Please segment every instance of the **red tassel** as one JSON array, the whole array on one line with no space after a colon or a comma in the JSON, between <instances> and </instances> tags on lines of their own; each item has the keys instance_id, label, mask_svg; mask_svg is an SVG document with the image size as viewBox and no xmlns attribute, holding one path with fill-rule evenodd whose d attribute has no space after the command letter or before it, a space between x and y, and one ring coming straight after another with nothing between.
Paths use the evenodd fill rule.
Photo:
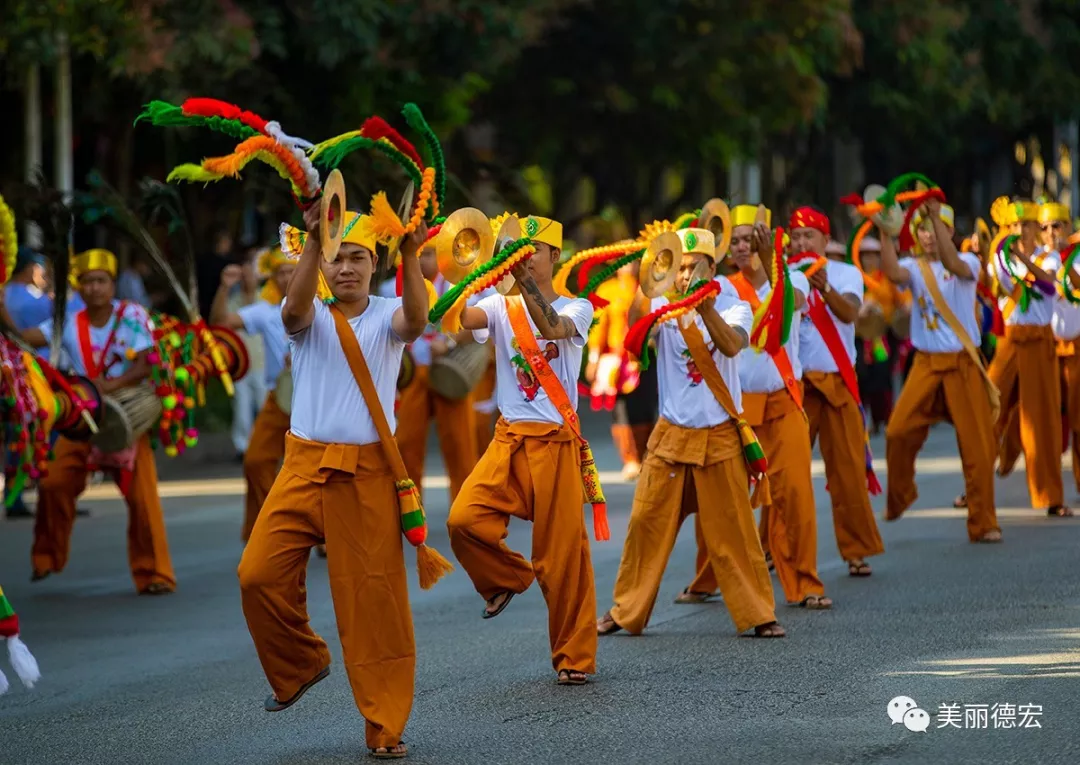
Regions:
<instances>
[{"instance_id":1,"label":"red tassel","mask_svg":"<svg viewBox=\"0 0 1080 765\"><path fill-rule=\"evenodd\" d=\"M849 205L859 207L865 204L863 197L860 195L853 193L840 198L839 202L845 205Z\"/></svg>"},{"instance_id":2,"label":"red tassel","mask_svg":"<svg viewBox=\"0 0 1080 765\"><path fill-rule=\"evenodd\" d=\"M425 167L415 147L398 132L380 117L372 116L367 119L361 127L360 131L363 136L375 141L385 138L399 150L415 162L422 171Z\"/></svg>"},{"instance_id":3,"label":"red tassel","mask_svg":"<svg viewBox=\"0 0 1080 765\"><path fill-rule=\"evenodd\" d=\"M237 120L265 135L267 120L254 113L246 111L235 105L215 99L207 98L189 98L182 103L181 107L183 114L207 117L221 117L227 119Z\"/></svg>"},{"instance_id":4,"label":"red tassel","mask_svg":"<svg viewBox=\"0 0 1080 765\"><path fill-rule=\"evenodd\" d=\"M402 297L403 293L403 267L399 266L396 273L395 281L396 285L395 288L397 297Z\"/></svg>"},{"instance_id":5,"label":"red tassel","mask_svg":"<svg viewBox=\"0 0 1080 765\"><path fill-rule=\"evenodd\" d=\"M606 503L598 503L593 505L594 536L597 541L606 541L610 540L610 531L607 516L607 508Z\"/></svg>"},{"instance_id":6,"label":"red tassel","mask_svg":"<svg viewBox=\"0 0 1080 765\"><path fill-rule=\"evenodd\" d=\"M867 472L868 490L871 495L876 496L882 494L882 487L876 476L875 472L872 468L868 468Z\"/></svg>"}]
</instances>

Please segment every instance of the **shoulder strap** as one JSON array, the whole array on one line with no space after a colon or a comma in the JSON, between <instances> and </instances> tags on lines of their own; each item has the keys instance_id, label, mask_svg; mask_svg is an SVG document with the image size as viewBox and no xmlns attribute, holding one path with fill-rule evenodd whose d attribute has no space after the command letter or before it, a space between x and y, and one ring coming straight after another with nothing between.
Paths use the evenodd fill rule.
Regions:
<instances>
[{"instance_id":1,"label":"shoulder strap","mask_svg":"<svg viewBox=\"0 0 1080 765\"><path fill-rule=\"evenodd\" d=\"M346 317L336 305L330 305L329 309L333 317L337 333L348 364L360 389L380 439L385 454L396 481L407 481L408 477L397 443L392 434L386 416L358 341Z\"/></svg>"},{"instance_id":2,"label":"shoulder strap","mask_svg":"<svg viewBox=\"0 0 1080 765\"><path fill-rule=\"evenodd\" d=\"M578 438L583 440L578 417L565 389L540 349L528 320L526 310L520 296L505 298L509 321L514 335L526 360L545 392L561 414L567 424Z\"/></svg>"},{"instance_id":3,"label":"shoulder strap","mask_svg":"<svg viewBox=\"0 0 1080 765\"><path fill-rule=\"evenodd\" d=\"M787 390L801 411L803 408L803 397L801 388L795 378L793 367L785 348L781 345L776 354L770 354ZM752 310L756 312L762 302L754 288L742 274L736 274L728 279L735 287L741 299L750 304ZM797 331L797 327L793 327L791 331Z\"/></svg>"},{"instance_id":4,"label":"shoulder strap","mask_svg":"<svg viewBox=\"0 0 1080 765\"><path fill-rule=\"evenodd\" d=\"M841 378L858 405L862 406L857 378L851 361L824 299L815 289L809 301L810 306L809 315L836 364Z\"/></svg>"}]
</instances>

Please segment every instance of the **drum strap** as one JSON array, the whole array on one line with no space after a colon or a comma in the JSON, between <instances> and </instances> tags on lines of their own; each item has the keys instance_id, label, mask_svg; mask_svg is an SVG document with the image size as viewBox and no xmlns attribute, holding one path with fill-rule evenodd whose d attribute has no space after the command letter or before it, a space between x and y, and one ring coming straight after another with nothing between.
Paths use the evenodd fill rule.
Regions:
<instances>
[{"instance_id":1,"label":"drum strap","mask_svg":"<svg viewBox=\"0 0 1080 765\"><path fill-rule=\"evenodd\" d=\"M577 413L565 389L540 349L531 326L521 296L505 297L509 321L515 338L528 364L550 400L556 407L567 425L578 439L580 453L580 473L587 500L593 507L594 535L599 542L611 539L606 514L606 503L591 447L582 434Z\"/></svg>"},{"instance_id":2,"label":"drum strap","mask_svg":"<svg viewBox=\"0 0 1080 765\"><path fill-rule=\"evenodd\" d=\"M776 353L770 355L784 383L786 389L801 411L803 407L803 395L801 387L795 377L793 367L785 348L781 345ZM749 303L752 311L756 312L761 304L761 300L752 284L740 273L729 277L729 281L734 285L741 299ZM797 331L797 327L792 327L792 331Z\"/></svg>"},{"instance_id":3,"label":"drum strap","mask_svg":"<svg viewBox=\"0 0 1080 765\"><path fill-rule=\"evenodd\" d=\"M122 301L113 317L113 326L99 357L95 359L92 346L89 319L87 309L80 310L76 316L76 326L80 351L86 371L87 377L93 380L105 372L107 355L113 343L123 315L127 305L127 301Z\"/></svg>"}]
</instances>

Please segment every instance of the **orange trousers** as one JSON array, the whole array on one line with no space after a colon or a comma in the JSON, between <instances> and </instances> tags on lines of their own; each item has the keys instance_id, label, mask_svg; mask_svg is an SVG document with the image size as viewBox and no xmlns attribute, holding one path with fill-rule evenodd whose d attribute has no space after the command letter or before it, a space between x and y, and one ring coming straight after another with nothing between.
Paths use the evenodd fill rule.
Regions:
<instances>
[{"instance_id":1,"label":"orange trousers","mask_svg":"<svg viewBox=\"0 0 1080 765\"><path fill-rule=\"evenodd\" d=\"M661 417L655 427L637 483L627 535L614 590L611 616L617 624L631 634L641 634L651 616L664 572L683 521L690 513L698 516L711 568L737 631L741 633L753 627L776 621L773 590L758 537L748 491L748 476L737 429L731 421L712 428L682 428Z\"/></svg>"},{"instance_id":2,"label":"orange trousers","mask_svg":"<svg viewBox=\"0 0 1080 765\"><path fill-rule=\"evenodd\" d=\"M767 394L743 393L743 403L747 420L752 426L766 455L772 504L763 506L759 536L763 548L771 551L776 572L788 603L797 603L812 595L824 595L824 586L817 572L817 542L816 509L811 471L812 454L807 421L789 393L783 390ZM713 593L718 586L713 567L709 565L702 534L695 528L699 543L697 577L688 589L696 593Z\"/></svg>"},{"instance_id":3,"label":"orange trousers","mask_svg":"<svg viewBox=\"0 0 1080 765\"><path fill-rule=\"evenodd\" d=\"M32 552L32 565L35 573L62 572L68 560L78 497L86 490L88 476L87 461L91 448L89 444L72 441L61 437L56 442L53 461L49 464L47 476L40 480ZM156 466L149 435L139 438L131 483L125 501L128 508L128 553L130 570L137 591L141 592L154 583L176 588L176 581L169 553L163 510L158 492Z\"/></svg>"},{"instance_id":4,"label":"orange trousers","mask_svg":"<svg viewBox=\"0 0 1080 765\"><path fill-rule=\"evenodd\" d=\"M845 562L884 553L884 548L871 507L866 477L865 426L859 407L838 373L805 372L804 377L804 407L808 419L811 445L820 437L820 444L832 506L834 530L840 555Z\"/></svg>"},{"instance_id":5,"label":"orange trousers","mask_svg":"<svg viewBox=\"0 0 1080 765\"><path fill-rule=\"evenodd\" d=\"M242 540L248 541L260 511L275 481L285 455L285 441L290 425L290 416L281 410L272 391L254 421L243 463L246 484L245 511Z\"/></svg>"},{"instance_id":6,"label":"orange trousers","mask_svg":"<svg viewBox=\"0 0 1080 765\"><path fill-rule=\"evenodd\" d=\"M1073 477L1076 489L1080 493L1080 356L1075 341L1058 341L1058 358L1060 373L1064 420L1063 425L1063 438L1068 437L1071 444Z\"/></svg>"},{"instance_id":7,"label":"orange trousers","mask_svg":"<svg viewBox=\"0 0 1080 765\"><path fill-rule=\"evenodd\" d=\"M494 403L496 392L496 366L494 360L492 360L480 381L474 389L471 396L474 408L474 424L476 436L477 458L483 455L494 436L494 427L497 417L494 411L490 412L483 412L475 408L478 405L489 401Z\"/></svg>"},{"instance_id":8,"label":"orange trousers","mask_svg":"<svg viewBox=\"0 0 1080 765\"><path fill-rule=\"evenodd\" d=\"M430 367L417 365L413 380L401 393L400 404L397 414L396 438L408 476L422 489L429 425L433 417L449 479L450 501L456 497L478 458L472 396L459 400L447 399L430 389Z\"/></svg>"},{"instance_id":9,"label":"orange trousers","mask_svg":"<svg viewBox=\"0 0 1080 765\"><path fill-rule=\"evenodd\" d=\"M324 444L303 440L289 434L284 463L256 523L238 568L243 612L266 676L277 700L287 700L331 662L326 644L310 627L306 605L306 568L312 546L325 542L329 581L345 665L356 705L366 721L366 739L368 748L397 746L410 716L414 693L415 647L402 544L401 520L393 478L380 443L362 445Z\"/></svg>"},{"instance_id":10,"label":"orange trousers","mask_svg":"<svg viewBox=\"0 0 1080 765\"><path fill-rule=\"evenodd\" d=\"M999 343L988 373L1001 393L1001 413L995 426L994 441L998 444L999 472L1003 476L1011 473L1018 455L1007 437L1010 428L1019 427L1019 441L1025 460L1030 500L1033 508L1050 508L1064 504L1064 493L1060 462L1061 450L1061 390L1055 339L1049 326L1012 326L1006 327L1006 337Z\"/></svg>"},{"instance_id":11,"label":"orange trousers","mask_svg":"<svg viewBox=\"0 0 1080 765\"><path fill-rule=\"evenodd\" d=\"M492 442L476 466L449 511L448 528L453 552L485 601L502 592L522 593L537 579L549 610L548 624L552 661L555 671L568 670L594 674L597 645L595 585L583 509L584 495L580 473L580 450L575 436L567 426L541 422L509 422L499 419ZM531 562L505 544L510 516L533 522Z\"/></svg>"},{"instance_id":12,"label":"orange trousers","mask_svg":"<svg viewBox=\"0 0 1080 765\"><path fill-rule=\"evenodd\" d=\"M918 498L915 470L916 457L926 439L931 426L944 420L954 425L963 468L968 510L967 530L970 540L976 541L988 532L999 529L995 511L993 465L995 457L994 434L990 403L980 371L967 353L928 353L917 351L886 430L887 490L887 520L897 520Z\"/></svg>"}]
</instances>

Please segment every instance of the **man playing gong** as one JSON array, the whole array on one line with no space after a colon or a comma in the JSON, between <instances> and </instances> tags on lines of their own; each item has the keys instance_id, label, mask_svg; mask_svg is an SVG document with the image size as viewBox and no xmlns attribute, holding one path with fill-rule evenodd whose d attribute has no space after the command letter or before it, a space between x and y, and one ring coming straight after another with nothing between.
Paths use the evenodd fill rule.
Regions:
<instances>
[{"instance_id":1,"label":"man playing gong","mask_svg":"<svg viewBox=\"0 0 1080 765\"><path fill-rule=\"evenodd\" d=\"M32 555L33 581L61 572L67 563L78 497L86 490L88 474L95 468L113 470L129 511L128 542L129 563L137 591L141 594L160 594L174 592L176 582L169 554L163 512L157 486L157 474L149 433L145 433L126 449L112 454L102 454L90 445L59 437L46 475L40 482ZM72 364L73 372L91 379L104 396L123 390L143 387L151 369L147 356L154 345L151 320L144 307L114 299L117 262L112 252L94 248L75 257L72 268L85 308L67 316L60 343ZM52 332L51 320L22 333L25 340L38 348L49 344Z\"/></svg>"}]
</instances>

